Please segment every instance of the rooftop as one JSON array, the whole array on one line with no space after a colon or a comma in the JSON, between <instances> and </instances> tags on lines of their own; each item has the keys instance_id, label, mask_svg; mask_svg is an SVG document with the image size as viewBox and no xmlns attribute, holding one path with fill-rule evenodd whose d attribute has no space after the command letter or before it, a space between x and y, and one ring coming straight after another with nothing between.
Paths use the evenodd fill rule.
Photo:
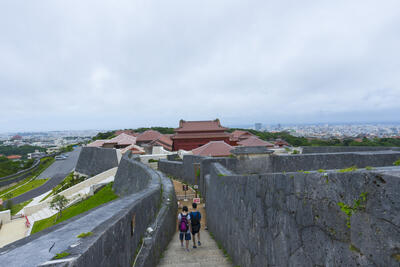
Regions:
<instances>
[{"instance_id":1,"label":"rooftop","mask_svg":"<svg viewBox=\"0 0 400 267\"><path fill-rule=\"evenodd\" d=\"M135 144L136 142L136 137L123 133L109 140L106 140L105 144L106 143L116 143L119 145L128 145Z\"/></svg>"},{"instance_id":2,"label":"rooftop","mask_svg":"<svg viewBox=\"0 0 400 267\"><path fill-rule=\"evenodd\" d=\"M89 147L102 147L103 145L106 141L107 140L95 140L95 141L87 145Z\"/></svg>"},{"instance_id":3,"label":"rooftop","mask_svg":"<svg viewBox=\"0 0 400 267\"><path fill-rule=\"evenodd\" d=\"M227 156L231 155L231 151L234 147L231 146L223 141L210 141L210 142L202 146L192 150L193 155L208 156Z\"/></svg>"},{"instance_id":4,"label":"rooftop","mask_svg":"<svg viewBox=\"0 0 400 267\"><path fill-rule=\"evenodd\" d=\"M174 129L176 130L174 131L178 133L183 132L198 132L219 131L225 131L228 129L222 126L221 125L219 119L215 119L217 120L209 121L189 121L181 120L179 124L179 128Z\"/></svg>"},{"instance_id":5,"label":"rooftop","mask_svg":"<svg viewBox=\"0 0 400 267\"><path fill-rule=\"evenodd\" d=\"M259 138L255 136L252 136L239 142L236 144L243 146L261 146L270 147L274 147L274 144L271 143L266 141L262 140Z\"/></svg>"},{"instance_id":6,"label":"rooftop","mask_svg":"<svg viewBox=\"0 0 400 267\"><path fill-rule=\"evenodd\" d=\"M138 142L139 142L153 141L161 137L163 135L160 132L152 130L147 130L139 135L136 140Z\"/></svg>"}]
</instances>

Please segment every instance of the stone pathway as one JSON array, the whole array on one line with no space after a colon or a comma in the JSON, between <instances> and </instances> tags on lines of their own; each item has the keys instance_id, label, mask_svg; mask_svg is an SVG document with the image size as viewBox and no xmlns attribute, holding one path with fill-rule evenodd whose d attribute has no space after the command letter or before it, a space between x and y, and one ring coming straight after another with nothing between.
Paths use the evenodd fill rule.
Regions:
<instances>
[{"instance_id":1,"label":"stone pathway","mask_svg":"<svg viewBox=\"0 0 400 267\"><path fill-rule=\"evenodd\" d=\"M202 213L202 218L201 222L202 226L200 233L202 246L197 246L197 249L192 248L193 244L191 240L189 244L190 251L188 253L183 246L182 249L179 238L179 233L177 232L164 253L162 258L158 266L161 267L219 267L232 266L219 248L216 243L211 237L207 230L204 230L206 224L205 217L205 210L202 203L198 210ZM174 185L177 195L183 194L182 189L182 184L174 180ZM178 212L181 212L183 205L188 206L190 211L192 201L190 200L186 202L180 202Z\"/></svg>"},{"instance_id":2,"label":"stone pathway","mask_svg":"<svg viewBox=\"0 0 400 267\"><path fill-rule=\"evenodd\" d=\"M21 218L19 219L15 219L8 223L4 224L3 225L0 231L0 248L8 244L25 237L27 230L25 223L26 222L25 218Z\"/></svg>"}]
</instances>

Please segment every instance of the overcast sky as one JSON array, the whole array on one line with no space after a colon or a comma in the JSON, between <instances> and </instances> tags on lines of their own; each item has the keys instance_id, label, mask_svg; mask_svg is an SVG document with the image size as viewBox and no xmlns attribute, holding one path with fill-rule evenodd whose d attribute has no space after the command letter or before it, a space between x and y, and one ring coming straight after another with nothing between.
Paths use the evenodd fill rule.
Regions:
<instances>
[{"instance_id":1,"label":"overcast sky","mask_svg":"<svg viewBox=\"0 0 400 267\"><path fill-rule=\"evenodd\" d=\"M220 119L224 125L251 124L255 122L274 123L400 121L400 4L398 0L322 1L243 1L226 0L198 1L156 1L146 0L112 1L66 0L31 1L3 0L0 4L0 132L78 129L102 129L133 128L141 126L178 126L179 119L194 120Z\"/></svg>"}]
</instances>

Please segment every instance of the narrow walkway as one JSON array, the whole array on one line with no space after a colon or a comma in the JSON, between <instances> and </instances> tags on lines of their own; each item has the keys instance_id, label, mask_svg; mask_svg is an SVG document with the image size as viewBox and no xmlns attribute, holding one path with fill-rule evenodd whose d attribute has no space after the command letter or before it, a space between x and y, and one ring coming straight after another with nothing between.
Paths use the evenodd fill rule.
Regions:
<instances>
[{"instance_id":1,"label":"narrow walkway","mask_svg":"<svg viewBox=\"0 0 400 267\"><path fill-rule=\"evenodd\" d=\"M27 230L26 226L25 225L25 218L21 218L19 219L15 219L3 225L0 231L0 248L8 244L25 237Z\"/></svg>"},{"instance_id":2,"label":"narrow walkway","mask_svg":"<svg viewBox=\"0 0 400 267\"><path fill-rule=\"evenodd\" d=\"M205 221L206 216L204 206L204 204L200 204L198 209L202 215L200 236L202 245L197 247L196 249L192 248L193 244L190 240L190 251L188 252L183 248L181 246L179 238L179 233L177 232L164 253L162 258L158 266L161 267L219 267L232 266L212 238L207 230L205 230L206 220ZM184 205L188 206L190 212L192 200L191 198L187 201L179 201L178 212L181 212L182 208ZM174 181L175 190L177 195L184 195L182 189L182 185L180 182Z\"/></svg>"}]
</instances>

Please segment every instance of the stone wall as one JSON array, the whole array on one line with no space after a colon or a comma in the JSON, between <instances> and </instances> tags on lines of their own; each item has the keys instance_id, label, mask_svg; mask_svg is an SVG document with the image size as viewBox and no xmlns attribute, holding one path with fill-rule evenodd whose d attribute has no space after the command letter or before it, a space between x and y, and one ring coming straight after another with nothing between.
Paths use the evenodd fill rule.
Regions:
<instances>
[{"instance_id":1,"label":"stone wall","mask_svg":"<svg viewBox=\"0 0 400 267\"><path fill-rule=\"evenodd\" d=\"M158 170L159 170L166 174L179 179L183 179L183 162L178 161L160 160L158 163Z\"/></svg>"},{"instance_id":2,"label":"stone wall","mask_svg":"<svg viewBox=\"0 0 400 267\"><path fill-rule=\"evenodd\" d=\"M0 262L6 266L132 266L135 260L137 251L141 248L141 240L145 239L144 251L148 252L142 258L141 263L135 266L150 266L159 260L161 253L168 244L176 228L176 199L171 181L136 160L127 153L121 161L114 185L115 191L119 193L122 197L28 237L8 245L0 249ZM69 255L59 260L51 260L55 255L66 251ZM92 231L92 235L85 238L77 238L78 234ZM146 230L150 225L155 230L153 235L146 234ZM140 186L127 186L131 192L124 189L130 182ZM135 180L147 180L147 183L136 183ZM153 236L160 239L152 240Z\"/></svg>"},{"instance_id":3,"label":"stone wall","mask_svg":"<svg viewBox=\"0 0 400 267\"><path fill-rule=\"evenodd\" d=\"M342 153L307 154L287 155L274 155L262 157L239 160L233 168L236 173L246 174L257 173L287 172L303 170L334 169L341 169L356 165L359 168L364 168L368 166L376 167L381 166L393 166L393 163L400 158L400 152L394 151L381 151L379 152L364 152Z\"/></svg>"},{"instance_id":4,"label":"stone wall","mask_svg":"<svg viewBox=\"0 0 400 267\"><path fill-rule=\"evenodd\" d=\"M106 148L88 147L83 147L80 153L77 164L75 170L77 172L84 175L93 176L103 172L107 170L118 166L119 161L118 160L117 149Z\"/></svg>"},{"instance_id":5,"label":"stone wall","mask_svg":"<svg viewBox=\"0 0 400 267\"><path fill-rule=\"evenodd\" d=\"M148 166L140 162L139 156L134 156L130 153L126 153L121 160L119 167L115 176L114 184L113 188L117 195L122 196L138 192L146 188L151 181L159 179L158 175Z\"/></svg>"},{"instance_id":6,"label":"stone wall","mask_svg":"<svg viewBox=\"0 0 400 267\"><path fill-rule=\"evenodd\" d=\"M306 147L302 147L302 153L304 154L317 153L335 153L352 152L373 151L395 150L400 151L400 147L392 147L370 146L317 146L319 147L311 146L304 146Z\"/></svg>"},{"instance_id":7,"label":"stone wall","mask_svg":"<svg viewBox=\"0 0 400 267\"><path fill-rule=\"evenodd\" d=\"M134 267L152 267L157 265L161 255L173 237L176 231L177 205L177 201L172 181L160 173L162 178L163 194L162 196L163 200L160 210L156 218L150 226L153 231L151 232L147 232L143 240L143 245L136 259Z\"/></svg>"},{"instance_id":8,"label":"stone wall","mask_svg":"<svg viewBox=\"0 0 400 267\"><path fill-rule=\"evenodd\" d=\"M210 172L206 178L207 188L207 223L209 229L232 257L234 263L243 267L254 266L399 266L400 250L400 180L400 167L382 168L371 171L360 171L340 173L335 171L328 171L327 175L317 172L305 173L272 173L261 175L234 175L218 163L211 163ZM341 202L353 207L358 199L360 205L349 219L350 227L346 226L347 216L337 204ZM366 202L362 201L362 195L366 193Z\"/></svg>"},{"instance_id":9,"label":"stone wall","mask_svg":"<svg viewBox=\"0 0 400 267\"><path fill-rule=\"evenodd\" d=\"M183 158L183 180L188 183L191 184L197 184L199 183L199 179L200 178L196 177L196 173L194 164L198 164L198 168L200 169L200 162L206 158L206 157L201 156L189 155L185 155Z\"/></svg>"}]
</instances>

